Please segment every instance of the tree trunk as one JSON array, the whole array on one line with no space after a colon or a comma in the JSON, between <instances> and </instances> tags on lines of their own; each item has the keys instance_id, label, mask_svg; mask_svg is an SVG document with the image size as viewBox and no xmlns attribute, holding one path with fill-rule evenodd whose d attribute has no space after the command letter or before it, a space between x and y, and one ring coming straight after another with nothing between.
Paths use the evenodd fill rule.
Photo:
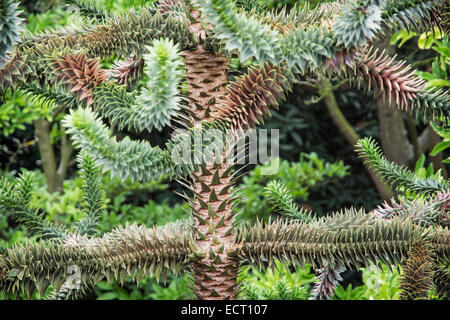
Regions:
<instances>
[{"instance_id":1,"label":"tree trunk","mask_svg":"<svg viewBox=\"0 0 450 320\"><path fill-rule=\"evenodd\" d=\"M338 128L341 133L352 146L355 146L357 142L360 138L356 132L347 120L338 105L334 94L331 90L325 89L329 84L327 80L323 80L321 90L324 95L324 99L329 113L333 121ZM371 179L376 187L380 197L383 200L390 200L392 196L392 192L388 185L386 185L383 181L373 170L368 164L363 164L369 174ZM362 158L364 163L366 159Z\"/></svg>"},{"instance_id":2,"label":"tree trunk","mask_svg":"<svg viewBox=\"0 0 450 320\"><path fill-rule=\"evenodd\" d=\"M60 154L61 158L59 164L57 172L58 180L58 185L61 189L57 191L62 191L62 187L62 186L67 174L67 170L68 170L71 163L72 156L73 152L73 148L72 144L65 133L64 132L61 138L61 149Z\"/></svg>"},{"instance_id":3,"label":"tree trunk","mask_svg":"<svg viewBox=\"0 0 450 320\"><path fill-rule=\"evenodd\" d=\"M408 134L403 117L403 112L394 106L389 106L387 100L386 102L380 94L376 100L376 105L377 107L381 142L384 153L387 159L398 164L411 167L414 157L413 145L408 141ZM394 49L390 44L390 37L389 35L373 45L381 51L384 50L390 55L395 54Z\"/></svg>"},{"instance_id":4,"label":"tree trunk","mask_svg":"<svg viewBox=\"0 0 450 320\"><path fill-rule=\"evenodd\" d=\"M50 137L50 122L43 118L40 118L34 121L35 130L35 134L37 138L44 174L46 178L47 182L47 189L49 193L53 193L62 188L58 179L57 170L57 166L54 152Z\"/></svg>"},{"instance_id":5,"label":"tree trunk","mask_svg":"<svg viewBox=\"0 0 450 320\"><path fill-rule=\"evenodd\" d=\"M403 115L401 111L394 107L385 105L381 98L377 98L377 103L378 115L381 141L384 153L387 159L398 164L410 167L414 158L414 152L412 144L408 141L408 134L404 124Z\"/></svg>"},{"instance_id":6,"label":"tree trunk","mask_svg":"<svg viewBox=\"0 0 450 320\"><path fill-rule=\"evenodd\" d=\"M194 292L198 299L234 299L237 295L237 279L239 263L238 259L230 257L226 252L232 249L234 237L232 233L231 186L232 182L229 173L229 165L222 156L222 163L208 165L200 171L192 173L195 177L191 186L194 193L194 199L191 205L193 215L195 219L195 226L197 233L196 243L205 256L193 263ZM191 121L194 128L201 126L201 122L209 118L209 114L215 110L219 96L226 94L227 78L229 66L229 60L225 56L206 51L202 43L205 36L201 26L199 11L192 11L192 15L200 22L191 23L190 28L198 36L199 44L195 50L182 52L187 72L190 111L194 114Z\"/></svg>"},{"instance_id":7,"label":"tree trunk","mask_svg":"<svg viewBox=\"0 0 450 320\"><path fill-rule=\"evenodd\" d=\"M61 139L60 161L58 165L55 155L55 152L50 137L51 123L42 117L34 121L35 130L35 134L37 138L43 169L47 182L47 189L49 193L59 192L63 192L63 182L66 176L70 164L73 151L73 147L70 141L64 133Z\"/></svg>"}]
</instances>

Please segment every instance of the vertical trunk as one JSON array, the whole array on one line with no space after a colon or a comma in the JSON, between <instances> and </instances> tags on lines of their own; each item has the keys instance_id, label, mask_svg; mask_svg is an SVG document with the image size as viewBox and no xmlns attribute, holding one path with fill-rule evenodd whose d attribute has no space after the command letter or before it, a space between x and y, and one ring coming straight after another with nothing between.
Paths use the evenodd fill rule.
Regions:
<instances>
[{"instance_id":1,"label":"vertical trunk","mask_svg":"<svg viewBox=\"0 0 450 320\"><path fill-rule=\"evenodd\" d=\"M57 166L54 152L50 137L50 124L45 118L40 118L34 121L35 130L35 134L37 138L44 174L46 178L48 187L47 186L47 190L51 193L58 191L58 183Z\"/></svg>"},{"instance_id":2,"label":"vertical trunk","mask_svg":"<svg viewBox=\"0 0 450 320\"><path fill-rule=\"evenodd\" d=\"M350 125L338 106L336 99L332 91L327 91L325 95L324 99L329 113L333 121L338 128L341 133L352 146L355 146L360 137L358 135L351 125ZM382 200L389 200L392 196L392 192L388 185L376 174L368 164L364 164L364 165ZM326 87L330 84L324 83L323 87ZM367 159L361 159L364 161Z\"/></svg>"},{"instance_id":3,"label":"vertical trunk","mask_svg":"<svg viewBox=\"0 0 450 320\"><path fill-rule=\"evenodd\" d=\"M448 177L447 169L445 165L442 161L444 160L443 157L443 153L441 152L435 156L431 157L430 158L431 161L435 170L436 171L440 169L442 170L442 176L446 178ZM434 145L435 146L442 141L442 138L433 130L431 130L429 140L430 138L430 142L431 146L428 149L429 153L430 152L434 149Z\"/></svg>"},{"instance_id":4,"label":"vertical trunk","mask_svg":"<svg viewBox=\"0 0 450 320\"><path fill-rule=\"evenodd\" d=\"M411 161L414 157L414 153L412 145L408 142L407 132L404 124L402 112L396 108L387 106L379 97L377 101L379 124L381 140L384 153L387 159L398 164L410 167Z\"/></svg>"},{"instance_id":5,"label":"vertical trunk","mask_svg":"<svg viewBox=\"0 0 450 320\"><path fill-rule=\"evenodd\" d=\"M414 152L412 144L408 141L408 134L403 117L403 112L394 106L389 106L387 101L386 101L379 95L376 102L377 107L381 141L384 153L387 159L401 165L409 167L414 157ZM380 50L384 50L391 55L395 53L393 48L390 44L390 37L389 35L374 45Z\"/></svg>"},{"instance_id":6,"label":"vertical trunk","mask_svg":"<svg viewBox=\"0 0 450 320\"><path fill-rule=\"evenodd\" d=\"M195 219L195 225L197 233L197 245L205 256L193 263L194 292L198 299L234 299L237 294L237 277L239 261L227 255L233 244L231 200L230 187L232 183L229 174L229 166L222 155L222 163L204 166L201 171L192 173L195 178L192 183L192 189L195 195L192 206L192 212ZM204 39L204 31L201 27L200 16L199 12L193 10L192 15L199 21L190 25L191 30L196 34L199 40L199 44L195 50L182 52L187 73L190 109L193 113L192 124L195 128L201 126L201 122L208 119L217 106L218 97L225 94L226 90L229 61L225 56L219 55L206 51L202 43Z\"/></svg>"},{"instance_id":7,"label":"vertical trunk","mask_svg":"<svg viewBox=\"0 0 450 320\"><path fill-rule=\"evenodd\" d=\"M34 121L35 130L35 134L37 138L43 169L47 182L47 189L49 193L62 192L64 179L65 179L72 155L73 151L73 147L70 141L65 134L62 136L61 141L60 161L58 165L50 136L51 123L42 117Z\"/></svg>"},{"instance_id":8,"label":"vertical trunk","mask_svg":"<svg viewBox=\"0 0 450 320\"><path fill-rule=\"evenodd\" d=\"M66 177L67 171L70 165L71 158L73 153L73 147L70 141L65 133L64 132L61 138L61 149L60 154L61 158L59 164L57 172L58 180L58 185L61 189L60 191L62 191L62 187L64 181Z\"/></svg>"}]
</instances>

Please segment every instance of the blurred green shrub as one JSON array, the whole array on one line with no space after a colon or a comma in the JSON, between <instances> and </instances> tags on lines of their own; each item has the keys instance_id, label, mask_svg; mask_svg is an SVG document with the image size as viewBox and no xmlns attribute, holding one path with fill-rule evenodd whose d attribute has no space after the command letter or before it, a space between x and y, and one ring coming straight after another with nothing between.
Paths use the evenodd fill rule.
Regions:
<instances>
[{"instance_id":1,"label":"blurred green shrub","mask_svg":"<svg viewBox=\"0 0 450 320\"><path fill-rule=\"evenodd\" d=\"M242 200L237 209L239 211L238 220L268 219L273 210L264 197L264 188L267 183L272 180L279 180L292 192L295 199L299 201L306 201L309 195L310 189L330 182L330 181L343 178L349 174L349 167L345 165L342 161L337 161L333 163L326 162L318 157L316 153L307 154L302 153L298 162L291 162L277 158L265 165L258 165L243 178L242 186L238 186L243 189L242 194ZM264 171L273 166L278 167L277 175L263 175Z\"/></svg>"},{"instance_id":2,"label":"blurred green shrub","mask_svg":"<svg viewBox=\"0 0 450 320\"><path fill-rule=\"evenodd\" d=\"M350 283L345 290L342 286L338 286L335 291L334 300L398 300L400 296L399 281L400 281L398 270L390 271L386 265L382 265L380 269L374 266L367 268L361 268L362 272L362 277L364 285L353 288Z\"/></svg>"},{"instance_id":3,"label":"blurred green shrub","mask_svg":"<svg viewBox=\"0 0 450 320\"><path fill-rule=\"evenodd\" d=\"M6 99L4 103L0 105L0 128L2 136L7 137L11 134L18 130L25 130L27 124L30 124L41 115L37 110L36 112L36 107L28 102L26 100L21 94L17 92L12 93L8 91L5 96Z\"/></svg>"}]
</instances>

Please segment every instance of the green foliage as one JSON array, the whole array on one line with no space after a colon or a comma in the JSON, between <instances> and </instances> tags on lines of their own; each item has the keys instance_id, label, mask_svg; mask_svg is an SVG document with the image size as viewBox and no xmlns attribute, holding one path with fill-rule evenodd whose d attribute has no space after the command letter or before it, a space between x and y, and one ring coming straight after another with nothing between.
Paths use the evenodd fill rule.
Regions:
<instances>
[{"instance_id":1,"label":"green foliage","mask_svg":"<svg viewBox=\"0 0 450 320\"><path fill-rule=\"evenodd\" d=\"M179 104L181 100L179 96L178 89L183 71L183 62L178 53L178 45L166 39L153 41L152 47L148 48L148 54L144 55L146 65L144 70L149 79L147 86L143 88L136 100L140 107L136 112L141 114L141 117L136 119L142 124L134 127L146 128L149 131L153 127L160 131L165 126L170 125L170 120L180 108Z\"/></svg>"},{"instance_id":2,"label":"green foliage","mask_svg":"<svg viewBox=\"0 0 450 320\"><path fill-rule=\"evenodd\" d=\"M83 219L76 224L75 228L75 232L82 235L95 235L99 218L104 214L105 204L105 194L103 189L102 189L99 171L93 158L86 154L81 153L78 157L78 161L80 168L80 173L84 182L83 188L82 211L84 215Z\"/></svg>"},{"instance_id":3,"label":"green foliage","mask_svg":"<svg viewBox=\"0 0 450 320\"><path fill-rule=\"evenodd\" d=\"M109 10L116 11L122 11L127 8L134 7L141 7L147 5L149 5L155 2L155 0L98 0L100 1L95 1L99 4L100 4Z\"/></svg>"},{"instance_id":4,"label":"green foliage","mask_svg":"<svg viewBox=\"0 0 450 320\"><path fill-rule=\"evenodd\" d=\"M214 28L214 33L213 38L218 40L223 43L226 50L234 52L238 49L241 63L250 58L255 58L261 66L266 61L277 65L284 62L294 71L304 73L308 70L316 68L327 59L331 57L334 42L330 34L325 30L321 30L314 28L307 30L296 29L282 35L269 25L252 15L247 15L241 12L237 12L234 5L231 1L201 1L199 0L194 2L204 11Z\"/></svg>"},{"instance_id":5,"label":"green foliage","mask_svg":"<svg viewBox=\"0 0 450 320\"><path fill-rule=\"evenodd\" d=\"M385 16L388 16L386 24L391 27L396 31L399 31L400 29L413 30L420 32L432 29L435 26L440 24L440 21L436 18L441 15L440 11L445 5L445 1L441 0L431 1L416 0L398 1L393 1L389 0L384 2Z\"/></svg>"},{"instance_id":6,"label":"green foliage","mask_svg":"<svg viewBox=\"0 0 450 320\"><path fill-rule=\"evenodd\" d=\"M128 136L118 142L111 136L107 128L95 114L87 109L80 109L76 111L71 110L70 114L63 119L63 124L67 129L67 133L71 134L75 145L88 153L102 166L104 171L109 170L112 177L117 175L123 180L130 178L131 181L146 181L158 179L159 177L172 174L170 158L168 152L162 150L158 147L152 147L147 141L132 141Z\"/></svg>"},{"instance_id":7,"label":"green foliage","mask_svg":"<svg viewBox=\"0 0 450 320\"><path fill-rule=\"evenodd\" d=\"M161 225L188 217L186 205L168 206L166 196L162 204L148 199L156 192L163 192L168 186L159 182L150 182L146 184L133 184L102 176L101 184L107 194L107 212L103 212L99 217L97 229L101 234L123 224L133 222L149 226L156 225ZM41 212L47 213L42 217L46 224L51 226L55 223L67 226L75 222L79 224L85 216L81 209L85 195L83 190L86 186L86 174L81 174L75 179L65 181L63 194L49 194L46 188L45 179L40 171L35 171L32 175L34 179L33 189L30 206L36 208L42 208ZM186 279L169 276L169 286L158 284L155 278L145 278L138 287L131 277L127 277L123 286L113 280L109 285L104 281L97 286L94 293L87 293L88 298L93 294L99 298L116 297L120 299L157 299L162 298L175 299L192 297L187 285ZM25 241L27 234L22 228L11 228L8 224L8 215L0 214L0 232L3 238L10 238L9 244ZM11 192L3 192L7 187L22 190L24 188L14 188L12 177L3 177L2 182L2 196L11 195ZM35 293L32 299L43 299L39 294ZM141 198L144 203L134 203ZM5 244L2 238L0 245ZM22 299L28 298L23 295Z\"/></svg>"},{"instance_id":8,"label":"green foliage","mask_svg":"<svg viewBox=\"0 0 450 320\"><path fill-rule=\"evenodd\" d=\"M176 274L183 269L191 250L192 235L189 231L190 227L180 221L171 224L153 229L148 229L142 226L132 225L117 228L101 238L91 239L78 238L74 237L67 240L64 245L56 242L49 242L48 245L44 242L19 244L14 250L7 248L7 256L2 256L0 261L1 271L19 270L20 274L12 273L0 281L4 293L13 294L17 291L23 291L30 296L36 289L42 295L50 284L58 291L65 282L67 268L75 263L83 272L81 281L94 285L105 277L108 281L115 279L123 283L128 275L138 282L145 277L155 275L157 281L166 279L169 272ZM53 269L52 274L42 273L42 269ZM28 264L23 264L22 256L28 257ZM107 253L115 251L112 256ZM156 265L156 261L164 261ZM42 264L36 263L41 260ZM130 247L132 242L134 247Z\"/></svg>"},{"instance_id":9,"label":"green foliage","mask_svg":"<svg viewBox=\"0 0 450 320\"><path fill-rule=\"evenodd\" d=\"M437 27L435 27L432 31L424 32L420 34L416 32L405 30L400 31L393 36L391 40L391 44L395 44L398 42L398 47L400 47L410 39L418 37L417 42L418 48L422 50L434 50L437 55L432 61L431 70L421 71L415 71L418 76L427 81L427 88L434 89L446 88L450 86L450 82L448 79L448 73L450 62L450 52L448 40L448 35Z\"/></svg>"},{"instance_id":10,"label":"green foliage","mask_svg":"<svg viewBox=\"0 0 450 320\"><path fill-rule=\"evenodd\" d=\"M50 223L44 219L44 214L37 209L32 207L31 202L33 191L34 178L32 173L24 170L18 177L14 183L9 182L6 178L2 178L0 203L0 210L4 213L12 215L13 219L22 224L27 228L30 234L44 239L61 238L65 236L65 230L58 226Z\"/></svg>"},{"instance_id":11,"label":"green foliage","mask_svg":"<svg viewBox=\"0 0 450 320\"><path fill-rule=\"evenodd\" d=\"M57 35L49 35L45 33L31 34L26 36L19 48L22 52L33 52L35 43L41 43L43 46L36 46L43 52L51 52L56 48L72 47L72 50L79 49L85 50L87 56L92 57L101 57L103 58L115 55L127 57L135 53L145 53L147 46L151 45L154 39L162 37L167 37L172 39L184 49L190 48L196 44L192 34L188 29L186 23L171 16L164 16L160 13L154 13L154 8L151 6L146 6L138 9L132 9L114 17L106 18L102 24L92 25L83 29L75 24L71 26L58 29Z\"/></svg>"},{"instance_id":12,"label":"green foliage","mask_svg":"<svg viewBox=\"0 0 450 320\"><path fill-rule=\"evenodd\" d=\"M343 161L338 161L331 163L325 161L319 158L317 154L313 153L309 154L302 153L298 162L291 163L287 160L283 160L278 158L265 165L258 165L247 175L243 177L243 182L241 186L243 199L239 207L240 212L238 219L246 220L263 219L267 219L274 210L269 204L268 200L264 195L264 186L272 180L277 179L292 193L292 199L306 201L312 188L326 184L332 181L341 179L348 175L349 167L344 165ZM266 175L267 170L274 167L279 167L276 176Z\"/></svg>"},{"instance_id":13,"label":"green foliage","mask_svg":"<svg viewBox=\"0 0 450 320\"><path fill-rule=\"evenodd\" d=\"M236 13L234 4L230 0L223 1L215 0L211 1L201 0L195 0L192 2L202 9L202 12L207 15L209 22L216 28L215 37L220 40L225 40L225 48L230 51L234 51L238 49L240 54L240 59L242 62L252 57L256 58L261 65L265 61L273 61L278 59L276 50L279 48L276 37L276 34L269 26L262 23L252 17L248 17L241 13Z\"/></svg>"},{"instance_id":14,"label":"green foliage","mask_svg":"<svg viewBox=\"0 0 450 320\"><path fill-rule=\"evenodd\" d=\"M166 287L159 284L152 278L143 279L141 283L138 287L128 278L124 285L114 282L108 285L105 280L101 282L95 287L95 292L98 300L113 300L115 299L124 300L178 300L193 299L192 294L188 287L188 281L183 276L178 278L170 278L170 282Z\"/></svg>"},{"instance_id":15,"label":"green foliage","mask_svg":"<svg viewBox=\"0 0 450 320\"><path fill-rule=\"evenodd\" d=\"M23 91L5 92L4 101L0 101L0 127L3 136L7 137L17 130L23 130L36 119L42 116L47 117L49 113L53 108L53 103L58 102L64 105L68 105L73 104L73 99L62 92L61 88L51 88L39 86L33 83L24 85ZM31 32L38 32L43 30L56 24L60 25L64 25L72 22L73 20L68 13L58 9L54 9L41 14L34 14L28 15L26 29ZM0 70L2 69L0 60Z\"/></svg>"},{"instance_id":16,"label":"green foliage","mask_svg":"<svg viewBox=\"0 0 450 320\"><path fill-rule=\"evenodd\" d=\"M85 262L93 264L88 274L83 274L85 283L90 285L94 284L105 276L109 280L116 279L124 283L126 274L139 281L146 273L155 274L157 282L161 276L165 280L169 270L175 273L179 272L183 264L183 246L191 246L189 233L183 235L186 226L178 219L176 223L168 224L161 233L155 229L148 229L134 225L118 228L100 238L87 238L85 234L92 234L103 211L103 191L100 186L99 176L92 158L84 154L79 157L79 162L84 185L81 207L84 217L75 227L75 233L69 233L63 226L59 226L49 222L39 211L33 212L32 204L33 175L27 171L21 174L14 185L3 178L1 184L0 200L1 210L12 210L13 217L27 227L28 231L44 239L56 239L49 242L48 248L43 241L39 244L27 243L18 250L19 258L24 255L34 258L50 261L46 255L54 256L55 252L65 249L68 254L73 256L67 260L63 257L61 264L81 258L78 262L82 264L83 257L87 255L93 255ZM72 293L71 289L66 290L63 281L66 267L59 265L53 258L54 266L57 270L60 266L62 274L55 273L51 278L41 274L34 263L28 266L21 265L16 268L11 266L16 263L6 248L6 256L1 257L2 270L11 269L4 285L6 295L13 294L18 290L17 284L30 298L34 290L30 285L33 281L41 297L50 285L61 291L56 293L55 297L66 299ZM119 239L123 239L126 247L126 242L133 241L137 246L134 251L140 257L136 262L140 266L144 263L146 271L142 270L136 273L129 270L125 273L119 272L117 268L121 268L119 260L115 259L105 262L106 269L100 272L99 276L95 276L95 268L100 267L103 263L98 263L104 247L109 245L117 251L114 256L117 258L122 254L125 247L121 248ZM157 247L163 245L168 248L174 245L169 256L161 256ZM153 259L166 259L165 267L158 266ZM166 231L174 232L173 244ZM92 257L96 257L97 262L93 262ZM18 269L20 273L10 273ZM146 262L145 253L150 260ZM176 240L177 236L181 236L180 241ZM104 256L106 260L112 258Z\"/></svg>"},{"instance_id":17,"label":"green foliage","mask_svg":"<svg viewBox=\"0 0 450 320\"><path fill-rule=\"evenodd\" d=\"M444 34L437 28L432 32L422 33L418 40L418 47L423 50L428 49L432 49L439 55L433 59L431 72L419 71L416 73L425 80L427 81L428 88L450 88L450 81L448 78L448 74L450 63L450 51L448 39L448 35Z\"/></svg>"},{"instance_id":18,"label":"green foliage","mask_svg":"<svg viewBox=\"0 0 450 320\"><path fill-rule=\"evenodd\" d=\"M258 0L254 1L248 0L251 2L256 2L265 7L269 9L282 8L286 6L290 6L293 7L297 5L304 6L308 5L312 8L316 7L321 4L324 3L329 2L333 2L330 0L279 0ZM243 2L246 0L240 0Z\"/></svg>"},{"instance_id":19,"label":"green foliage","mask_svg":"<svg viewBox=\"0 0 450 320\"><path fill-rule=\"evenodd\" d=\"M310 296L311 284L315 282L314 276L311 272L311 266L306 265L304 269L298 269L294 272L290 272L289 264L283 265L279 260L275 260L273 268L269 268L263 272L253 267L244 268L240 273L239 277L243 280L242 291L240 299L249 300L307 300Z\"/></svg>"},{"instance_id":20,"label":"green foliage","mask_svg":"<svg viewBox=\"0 0 450 320\"><path fill-rule=\"evenodd\" d=\"M63 283L67 266L74 263L83 268L84 291L101 282L96 290L100 299L157 298L186 297L186 278L174 280L168 287L155 286L153 281L184 271L186 265L205 256L196 245L191 220L184 220L183 206L172 207L149 200L127 203L130 189L120 192L110 203L101 187L105 170L127 182L156 180L184 176L191 168L176 167L169 157L175 147L208 126L197 127L196 118L194 128L166 144L165 150L146 141L134 141L129 138L114 137L100 119L100 115L82 107L65 118L64 123L83 152L80 157L81 181L74 190L55 197L68 202L61 212L74 214L52 215L34 208L29 174L23 173L15 184L2 179L1 205L13 216L39 237L55 239L36 242L28 241L0 251L0 289L8 295L23 291L30 297L36 287L41 297L49 288L58 290L55 295L61 298L77 297ZM291 273L279 260L297 269L302 266L319 268L328 267L340 274L342 267L364 267L382 262L394 268L409 258L410 247L427 238L439 261L448 257L448 229L425 227L421 224L429 211L419 202L403 202L394 208L383 207L385 218L352 209L320 218L313 218L294 201L307 199L311 187L348 175L347 168L342 162L327 164L315 154L302 154L299 163L292 165L279 159L270 163L281 167L277 177L262 175L268 165L257 167L253 176L242 184L243 205L249 204L239 217L246 219L261 215L264 221L276 210L290 218L231 227L225 236L237 231L235 244L226 254L262 268L275 263L279 271L256 272L251 277L268 282L262 285L251 281L245 287L246 298L307 299L313 276L309 271ZM174 52L193 48L197 43L181 9L172 16L151 6L112 16L89 4L82 7L81 13L96 20L25 37L17 49L17 64L2 73L2 85L6 87L28 81L33 83L24 89L32 99L50 108L54 104L77 105L78 101L69 99L60 89L55 73L71 71L76 75L74 92L86 88L82 96L93 94L99 111L123 128L127 127L139 132L168 125L179 109L179 86L181 61ZM426 114L446 115L448 96L439 91L422 91L422 82L410 77L402 78L409 69L387 56L378 57L369 50L368 56L362 56L359 47L375 40L381 28L389 23L402 24L407 16L414 30L437 24L434 14L441 2L356 0L335 3L312 12L302 7L292 14L236 11L232 2L194 0L214 30L206 30L207 42L217 49L223 44L230 53L238 53L241 61L256 59L258 63L275 63L293 81L290 72L305 74L331 64L339 70L345 65L361 79L376 82L393 98L396 87L397 103L403 108L399 95ZM111 80L84 81L99 72L76 68L78 63L63 56L68 48L88 58L113 59L133 55L138 65L145 56L147 85L136 98L122 86L98 83ZM419 177L387 161L370 139L360 141L359 150L386 180L416 194L429 194L450 187L438 174ZM249 96L237 91L235 101L259 99L252 87L261 80L256 73L248 83ZM447 192L428 200L441 211ZM110 226L130 220L142 220L143 225L124 225L110 231ZM59 218L78 221L73 229L55 223ZM210 185L221 184L218 168ZM148 229L148 224L162 224L173 218L176 222ZM68 60L62 68L53 71L54 63ZM269 74L264 80L277 86L276 79ZM260 100L261 105L267 109L272 96L266 95L268 101ZM383 296L396 296L390 289L383 289ZM212 203L218 200L214 190L209 198ZM198 187L204 192L210 188L203 182ZM117 287L126 283L131 294ZM368 276L366 287L373 286L373 280ZM51 207L44 195L38 198ZM224 199L223 206L230 204L233 199ZM336 14L335 24L327 25ZM224 225L225 215L217 225ZM169 40L156 40L165 35ZM213 207L199 201L200 206ZM359 288L357 295L365 296ZM139 285L145 279L144 289Z\"/></svg>"},{"instance_id":21,"label":"green foliage","mask_svg":"<svg viewBox=\"0 0 450 320\"><path fill-rule=\"evenodd\" d=\"M68 12L57 7L50 10L36 14L36 13L29 14L27 17L27 23L26 28L29 32L34 33L42 32L57 25L58 26L62 26L69 25L75 22L75 18Z\"/></svg>"},{"instance_id":22,"label":"green foliage","mask_svg":"<svg viewBox=\"0 0 450 320\"><path fill-rule=\"evenodd\" d=\"M424 179L422 178L427 178L432 177L435 175L433 163L429 163L428 167L425 167L425 161L426 159L425 154L421 154L421 155L417 161L415 167L414 174L418 177Z\"/></svg>"},{"instance_id":23,"label":"green foliage","mask_svg":"<svg viewBox=\"0 0 450 320\"><path fill-rule=\"evenodd\" d=\"M126 127L137 132L141 132L145 130L151 131L154 128L161 132L163 127L170 125L170 120L180 108L181 99L178 92L180 81L182 74L182 62L181 58L178 54L178 45L174 45L172 41L165 39L160 40L154 40L151 47L148 47L148 54L144 55L145 61L145 72L149 80L141 90L140 94L134 99L127 96L125 87L119 87L112 84L106 84L95 90L94 95L94 99L96 104L103 115L111 119L112 122L117 122L120 130Z\"/></svg>"},{"instance_id":24,"label":"green foliage","mask_svg":"<svg viewBox=\"0 0 450 320\"><path fill-rule=\"evenodd\" d=\"M348 49L370 42L376 38L377 34L381 29L382 13L382 9L377 5L375 1L358 0L356 1L352 1L347 5L342 7L342 16L337 17L334 27L334 32L338 39L337 41L337 45L343 45Z\"/></svg>"},{"instance_id":25,"label":"green foliage","mask_svg":"<svg viewBox=\"0 0 450 320\"><path fill-rule=\"evenodd\" d=\"M239 227L236 238L236 246L243 246L236 254L242 259L261 268L267 264L272 265L274 259L282 259L290 261L296 265L302 266L308 263L317 269L329 263L341 265L347 267L361 267L382 262L388 265L398 265L408 257L409 246L423 239L426 234L425 230L410 220L397 217L387 220L380 220L373 216L367 215L364 211L346 210L341 213L337 213L310 223L305 223L294 221L277 220L264 225L260 221L252 225L248 224ZM445 256L448 229L436 229L431 236L437 256Z\"/></svg>"},{"instance_id":26,"label":"green foliage","mask_svg":"<svg viewBox=\"0 0 450 320\"><path fill-rule=\"evenodd\" d=\"M40 107L41 113L50 114L51 111L55 111L59 108L73 108L77 105L82 103L77 99L69 94L64 88L58 87L51 87L46 85L40 86L33 83L29 84L25 84L21 87L21 91L26 95L27 101L32 102L34 107ZM35 114L37 112L33 110ZM25 112L26 108L23 109Z\"/></svg>"},{"instance_id":27,"label":"green foliage","mask_svg":"<svg viewBox=\"0 0 450 320\"><path fill-rule=\"evenodd\" d=\"M304 75L309 71L317 72L325 69L331 74L344 75L347 80L355 72L358 85L362 81L366 82L365 87L371 88L372 85L384 94L388 93L390 102L393 96L401 109L411 107L424 114L427 119L448 114L447 106L450 98L444 91L428 91L421 87L421 83L410 76L404 77L409 68L389 57L379 57L375 53L364 56L359 49L348 57L341 57L346 51L355 49L375 40L380 36L383 24L389 24L398 11L409 10L421 17L436 9L434 5L424 9L419 5L422 1L379 2L374 0L356 0L340 3L336 20L330 31L320 24L316 27L313 23L306 27L298 25L294 19L279 22L289 26L286 31L280 31L256 15L248 15L238 11L232 1L208 1L198 0L193 2L200 7L213 27L212 41L220 43L218 50L222 47L232 53L239 49L241 63L253 57L261 66L265 61L277 65L284 63L289 67L284 71L288 75ZM444 4L440 1L436 1L436 8ZM390 74L396 74L391 78L383 80ZM391 71L384 73L378 71L387 69ZM330 58L335 66L330 68ZM431 23L438 23L435 18ZM348 69L345 73L340 69ZM305 9L299 9L301 14ZM351 57L355 52L357 57ZM400 81L404 84L393 83Z\"/></svg>"},{"instance_id":28,"label":"green foliage","mask_svg":"<svg viewBox=\"0 0 450 320\"><path fill-rule=\"evenodd\" d=\"M36 119L40 116L40 112L36 110L36 106L34 103L30 103L23 95L18 92L11 93L7 93L5 97L6 102L0 105L0 128L2 135L6 137L12 134L17 130L24 130L28 124L30 124Z\"/></svg>"},{"instance_id":29,"label":"green foliage","mask_svg":"<svg viewBox=\"0 0 450 320\"><path fill-rule=\"evenodd\" d=\"M435 145L431 153L429 155L434 156L442 152L450 147L450 129L446 127L441 127L433 123L431 123L432 126L435 131L439 136L443 138L443 141L439 142L437 145ZM443 163L450 163L450 157L447 157L449 158L443 160Z\"/></svg>"},{"instance_id":30,"label":"green foliage","mask_svg":"<svg viewBox=\"0 0 450 320\"><path fill-rule=\"evenodd\" d=\"M299 72L303 75L309 71L318 69L324 62L331 58L333 54L334 42L333 35L328 32L329 31L312 28L309 30L295 30L292 32L286 33L282 39L280 39L280 44L283 58L278 59L282 61L285 60L288 66L291 67L294 72Z\"/></svg>"},{"instance_id":31,"label":"green foliage","mask_svg":"<svg viewBox=\"0 0 450 320\"><path fill-rule=\"evenodd\" d=\"M70 0L65 2L73 6L74 10L76 8L77 11L81 16L98 20L100 21L109 16L109 13L103 5L98 3L100 1L86 0Z\"/></svg>"}]
</instances>

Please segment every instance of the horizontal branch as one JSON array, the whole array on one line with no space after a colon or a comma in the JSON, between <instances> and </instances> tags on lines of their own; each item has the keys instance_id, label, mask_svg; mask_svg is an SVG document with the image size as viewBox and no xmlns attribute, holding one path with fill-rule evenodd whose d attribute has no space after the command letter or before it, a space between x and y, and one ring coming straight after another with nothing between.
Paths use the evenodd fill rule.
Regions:
<instances>
[{"instance_id":1,"label":"horizontal branch","mask_svg":"<svg viewBox=\"0 0 450 320\"><path fill-rule=\"evenodd\" d=\"M450 230L439 228L434 230L426 229L415 224L411 220L397 218L389 220L378 219L363 212L350 212L339 214L311 223L278 220L264 225L261 221L254 225L243 226L238 231L236 239L236 250L228 254L239 256L247 262L263 268L266 264L270 266L275 258L302 266L307 263L318 269L330 264L351 267L363 267L374 264L378 265L382 262L387 265L394 266L399 266L406 260L410 248L416 243L425 239L429 239L437 255L441 260L448 261L450 256Z\"/></svg>"},{"instance_id":2,"label":"horizontal branch","mask_svg":"<svg viewBox=\"0 0 450 320\"><path fill-rule=\"evenodd\" d=\"M149 229L143 226L131 225L118 228L100 238L93 238L75 237L71 239L66 239L64 244L53 241L27 242L7 249L5 255L0 255L0 291L7 294L16 294L23 291L30 296L36 289L42 294L50 284L57 291L73 276L80 277L73 280L81 280L81 287L85 284L94 285L103 279L110 281L114 279L123 283L126 277L130 276L138 282L145 277L155 275L157 279L165 279L169 272L176 274L182 271L195 247L190 227L182 222L177 222L164 226ZM70 270L75 271L74 275L70 275Z\"/></svg>"}]
</instances>

